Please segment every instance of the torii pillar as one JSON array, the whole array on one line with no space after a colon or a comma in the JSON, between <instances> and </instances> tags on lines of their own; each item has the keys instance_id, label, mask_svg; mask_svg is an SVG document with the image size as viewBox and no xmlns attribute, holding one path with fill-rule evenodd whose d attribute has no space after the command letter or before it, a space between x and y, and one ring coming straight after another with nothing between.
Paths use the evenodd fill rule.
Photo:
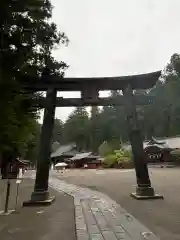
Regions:
<instances>
[{"instance_id":1,"label":"torii pillar","mask_svg":"<svg viewBox=\"0 0 180 240\"><path fill-rule=\"evenodd\" d=\"M145 157L143 146L143 141L138 121L135 103L134 102L133 89L132 91L131 85L127 85L123 90L123 94L125 99L125 107L129 132L129 139L131 144L133 157L134 164L135 168L137 184L136 191L135 193L131 193L131 196L139 200L142 199L163 199L163 196L159 195L160 194L155 193L154 189L151 185L151 182L149 176L147 164Z\"/></svg>"},{"instance_id":2,"label":"torii pillar","mask_svg":"<svg viewBox=\"0 0 180 240\"><path fill-rule=\"evenodd\" d=\"M52 89L47 90L46 99L46 104L44 112L44 117L41 131L40 142L39 152L37 162L37 167L35 183L34 190L32 193L31 198L30 200L23 203L23 206L40 205L47 205L51 204L54 199L54 197L49 195L48 187L49 173L51 162L50 160L51 148L52 133L54 124L54 120L56 104L56 97L57 93L56 89L50 88Z\"/></svg>"}]
</instances>

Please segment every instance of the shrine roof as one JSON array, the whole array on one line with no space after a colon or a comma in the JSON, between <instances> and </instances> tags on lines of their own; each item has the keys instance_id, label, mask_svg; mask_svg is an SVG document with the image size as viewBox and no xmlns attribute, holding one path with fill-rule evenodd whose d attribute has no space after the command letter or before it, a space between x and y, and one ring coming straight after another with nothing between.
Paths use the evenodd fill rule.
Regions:
<instances>
[{"instance_id":1,"label":"shrine roof","mask_svg":"<svg viewBox=\"0 0 180 240\"><path fill-rule=\"evenodd\" d=\"M51 154L51 158L59 157L60 156L68 152L73 150L75 148L75 144L73 142L72 144L64 145L60 145L60 147L55 151Z\"/></svg>"}]
</instances>

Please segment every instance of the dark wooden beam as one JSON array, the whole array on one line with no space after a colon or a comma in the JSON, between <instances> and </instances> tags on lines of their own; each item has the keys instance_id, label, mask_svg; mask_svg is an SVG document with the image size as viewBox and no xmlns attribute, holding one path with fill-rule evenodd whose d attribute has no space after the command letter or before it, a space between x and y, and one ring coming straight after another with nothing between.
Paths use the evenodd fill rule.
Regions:
<instances>
[{"instance_id":1,"label":"dark wooden beam","mask_svg":"<svg viewBox=\"0 0 180 240\"><path fill-rule=\"evenodd\" d=\"M71 107L90 106L124 106L125 102L125 100L123 96L121 96L117 98L109 98L111 97L105 98L92 99L70 98L69 99L63 98L59 98L61 97L56 98L56 107ZM148 105L153 103L154 102L154 98L150 96L144 96L140 95L142 96L134 96L134 100L136 105ZM45 107L46 103L46 98L43 97L35 101L35 105L40 105L42 108Z\"/></svg>"},{"instance_id":2,"label":"dark wooden beam","mask_svg":"<svg viewBox=\"0 0 180 240\"><path fill-rule=\"evenodd\" d=\"M47 77L45 76L38 80L38 78L36 79L29 79L23 81L22 86L24 89L38 91L45 91L49 88L52 87L60 91L83 91L87 86L91 88L95 88L99 90L119 90L124 89L125 86L130 85L132 89L148 89L153 87L160 76L161 75L161 71L156 71L158 72L146 73L148 74L133 75L117 77L105 77L83 78L65 78L54 76L49 76Z\"/></svg>"}]
</instances>

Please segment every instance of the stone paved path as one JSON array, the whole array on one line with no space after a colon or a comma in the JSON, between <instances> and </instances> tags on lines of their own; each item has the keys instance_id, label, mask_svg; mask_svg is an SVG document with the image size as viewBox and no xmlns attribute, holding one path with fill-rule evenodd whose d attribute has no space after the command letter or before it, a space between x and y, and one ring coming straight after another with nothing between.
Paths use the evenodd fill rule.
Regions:
<instances>
[{"instance_id":1,"label":"stone paved path","mask_svg":"<svg viewBox=\"0 0 180 240\"><path fill-rule=\"evenodd\" d=\"M87 188L83 188L72 184L69 184L56 178L51 175L49 183L51 187L58 191L64 192L74 197L75 211L77 240L160 240L153 233L131 215L124 210L123 208L110 198L106 195L96 191Z\"/></svg>"}]
</instances>

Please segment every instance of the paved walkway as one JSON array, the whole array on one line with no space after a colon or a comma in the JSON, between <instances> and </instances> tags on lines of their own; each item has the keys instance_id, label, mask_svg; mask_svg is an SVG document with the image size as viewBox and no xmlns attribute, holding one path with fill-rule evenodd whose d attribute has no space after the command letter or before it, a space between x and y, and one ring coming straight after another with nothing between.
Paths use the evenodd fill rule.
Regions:
<instances>
[{"instance_id":1,"label":"paved walkway","mask_svg":"<svg viewBox=\"0 0 180 240\"><path fill-rule=\"evenodd\" d=\"M158 240L159 238L154 235L154 234L120 206L106 195L96 191L87 188L83 188L72 184L69 184L56 178L52 176L49 182L50 186L56 190L64 192L74 197L75 211L77 240Z\"/></svg>"},{"instance_id":2,"label":"paved walkway","mask_svg":"<svg viewBox=\"0 0 180 240\"><path fill-rule=\"evenodd\" d=\"M22 201L29 199L31 193L33 189L34 181L32 180L24 179L20 189L21 200L19 203L17 214L12 214L8 216L0 216L0 239L5 240L23 240L21 239L47 240L52 239L75 240L160 240L154 234L131 215L128 213L119 205L105 194L90 189L67 183L50 174L50 180L49 182L51 194L56 196L56 201L51 205L47 207L20 208ZM25 176L34 178L34 172L29 171ZM14 206L14 199L12 199L11 208ZM0 204L1 208L4 204ZM2 180L0 184L1 189ZM14 192L13 197L15 194L15 187Z\"/></svg>"},{"instance_id":3,"label":"paved walkway","mask_svg":"<svg viewBox=\"0 0 180 240\"><path fill-rule=\"evenodd\" d=\"M71 184L79 185L80 187L87 188L101 192L107 195L114 200L124 208L127 212L131 214L142 223L147 227L156 235L161 239L166 240L180 240L180 172L180 168L150 168L149 172L152 184L156 192L164 196L164 200L156 200L138 201L130 197L129 194L135 191L136 185L136 176L134 170L128 171L112 169L98 170L66 170L63 174L54 172L54 176L58 178Z\"/></svg>"}]
</instances>

